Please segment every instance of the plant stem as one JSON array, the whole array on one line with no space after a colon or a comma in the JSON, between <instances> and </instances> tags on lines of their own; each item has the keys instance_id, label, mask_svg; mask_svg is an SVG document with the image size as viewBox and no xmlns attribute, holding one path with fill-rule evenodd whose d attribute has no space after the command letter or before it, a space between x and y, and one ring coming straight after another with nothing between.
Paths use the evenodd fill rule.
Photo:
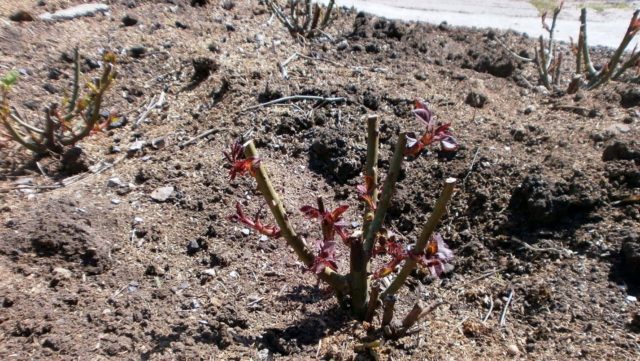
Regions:
<instances>
[{"instance_id":1,"label":"plant stem","mask_svg":"<svg viewBox=\"0 0 640 361\"><path fill-rule=\"evenodd\" d=\"M389 295L382 298L383 300L384 307L383 308L382 327L386 326L390 324L393 318L394 309L396 301L396 297L393 295Z\"/></svg>"},{"instance_id":2,"label":"plant stem","mask_svg":"<svg viewBox=\"0 0 640 361\"><path fill-rule=\"evenodd\" d=\"M368 131L367 140L367 154L364 172L366 176L371 178L372 186L372 191L371 198L374 205L378 203L378 170L377 166L379 155L379 119L375 114L367 118ZM374 215L374 210L365 201L365 211L363 219L363 234L367 234L371 221Z\"/></svg>"},{"instance_id":3,"label":"plant stem","mask_svg":"<svg viewBox=\"0 0 640 361\"><path fill-rule=\"evenodd\" d=\"M400 133L397 141L387 177L386 177L381 196L376 209L374 217L365 236L364 251L369 255L373 247L376 236L382 225L395 188L396 182L399 176L404 158L404 151L406 147L406 133Z\"/></svg>"},{"instance_id":4,"label":"plant stem","mask_svg":"<svg viewBox=\"0 0 640 361\"><path fill-rule=\"evenodd\" d=\"M436 203L433 211L430 216L413 248L412 252L416 254L421 254L426 246L441 218L446 212L446 207L452 195L456 181L456 178L447 178L445 181L444 187L441 194ZM404 283L407 277L416 266L416 260L410 257L405 262L403 267L392 283L387 288L383 293L381 297L383 298L394 295Z\"/></svg>"},{"instance_id":5,"label":"plant stem","mask_svg":"<svg viewBox=\"0 0 640 361\"><path fill-rule=\"evenodd\" d=\"M588 71L589 77L594 77L597 73L591 61L588 47L587 30L587 22L586 18L587 14L587 9L582 7L581 12L580 20L581 24L580 29L580 33L582 36L582 53L586 70Z\"/></svg>"},{"instance_id":6,"label":"plant stem","mask_svg":"<svg viewBox=\"0 0 640 361\"><path fill-rule=\"evenodd\" d=\"M301 238L297 235L289 221L282 202L272 185L264 165L260 164L255 171L255 178L257 182L259 190L262 194L281 231L283 237L287 243L294 251L300 260L304 263L306 267L311 267L314 262L314 257L312 253ZM321 279L329 284L335 290L339 300L342 299L348 288L345 277L325 266L324 272L318 275ZM245 157L250 158L259 159L259 155L253 141L248 141L243 146Z\"/></svg>"},{"instance_id":7,"label":"plant stem","mask_svg":"<svg viewBox=\"0 0 640 361\"><path fill-rule=\"evenodd\" d=\"M371 322L374 316L376 310L378 306L380 293L381 289L379 285L374 285L376 286L371 287L371 290L368 305L367 312L365 316L365 321L370 322Z\"/></svg>"},{"instance_id":8,"label":"plant stem","mask_svg":"<svg viewBox=\"0 0 640 361\"><path fill-rule=\"evenodd\" d=\"M370 258L369 253L365 251L364 245L362 239L352 240L350 263L350 274L352 306L355 314L359 319L364 319L366 315L370 285L369 279L370 267ZM364 172L366 177L370 177L373 190L371 196L374 206L378 201L378 174L377 167L379 151L379 119L375 114L367 118L368 131L367 140L367 155ZM367 234L374 216L374 210L366 201L363 222L363 235Z\"/></svg>"},{"instance_id":9,"label":"plant stem","mask_svg":"<svg viewBox=\"0 0 640 361\"><path fill-rule=\"evenodd\" d=\"M634 31L634 25L640 13L640 10L636 10L633 15L628 28L620 44L614 53L605 67L598 75L596 79L593 83L588 86L590 90L595 88L605 83L613 76L614 72L616 72L618 64L626 48L631 41L636 35L637 31Z\"/></svg>"}]
</instances>

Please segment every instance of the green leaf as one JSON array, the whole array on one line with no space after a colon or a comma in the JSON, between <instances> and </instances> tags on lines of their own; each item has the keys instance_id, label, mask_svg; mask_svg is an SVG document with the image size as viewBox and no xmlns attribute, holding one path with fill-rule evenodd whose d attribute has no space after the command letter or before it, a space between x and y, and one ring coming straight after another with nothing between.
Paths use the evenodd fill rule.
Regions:
<instances>
[{"instance_id":1,"label":"green leaf","mask_svg":"<svg viewBox=\"0 0 640 361\"><path fill-rule=\"evenodd\" d=\"M15 70L12 70L7 74L0 79L0 81L5 87L9 87L13 85L17 82L19 73Z\"/></svg>"}]
</instances>

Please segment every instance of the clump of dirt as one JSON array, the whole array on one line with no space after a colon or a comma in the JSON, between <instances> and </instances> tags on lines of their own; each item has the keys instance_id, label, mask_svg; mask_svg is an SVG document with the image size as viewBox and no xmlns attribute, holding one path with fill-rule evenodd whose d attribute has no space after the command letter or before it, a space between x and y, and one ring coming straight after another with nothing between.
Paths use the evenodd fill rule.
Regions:
<instances>
[{"instance_id":1,"label":"clump of dirt","mask_svg":"<svg viewBox=\"0 0 640 361\"><path fill-rule=\"evenodd\" d=\"M55 262L63 262L70 268L80 268L88 274L100 274L109 268L111 262L109 257L112 241L104 238L103 230L92 227L96 214L89 214L86 209L82 209L76 202L69 200L52 200L13 224L9 229L2 234L3 241L0 245L0 251L4 254L19 258L23 253L34 253L40 257L57 259Z\"/></svg>"},{"instance_id":2,"label":"clump of dirt","mask_svg":"<svg viewBox=\"0 0 640 361\"><path fill-rule=\"evenodd\" d=\"M568 181L551 182L538 175L533 174L525 177L521 184L514 191L511 198L509 207L514 217L530 227L548 227L572 221L587 216L603 204L603 195L601 190L582 175L579 174Z\"/></svg>"}]
</instances>

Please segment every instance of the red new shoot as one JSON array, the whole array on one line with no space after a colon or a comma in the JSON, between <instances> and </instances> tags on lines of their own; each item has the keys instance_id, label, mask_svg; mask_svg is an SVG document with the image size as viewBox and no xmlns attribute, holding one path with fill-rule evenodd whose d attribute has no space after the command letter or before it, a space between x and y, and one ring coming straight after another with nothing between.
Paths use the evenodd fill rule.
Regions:
<instances>
[{"instance_id":1,"label":"red new shoot","mask_svg":"<svg viewBox=\"0 0 640 361\"><path fill-rule=\"evenodd\" d=\"M378 279L386 276L393 272L395 268L404 260L410 257L414 259L418 264L428 269L433 276L438 277L446 270L446 264L450 262L453 258L453 253L448 247L439 234L434 234L427 245L423 253L417 254L407 250L396 238L392 233L388 232L379 236L379 241L380 245L374 250L374 255L383 254L387 254L393 258L380 269L373 274L374 279Z\"/></svg>"},{"instance_id":2,"label":"red new shoot","mask_svg":"<svg viewBox=\"0 0 640 361\"><path fill-rule=\"evenodd\" d=\"M259 159L252 157L245 159L243 152L243 148L241 140L237 139L232 145L229 153L223 151L224 156L231 166L231 168L229 172L231 180L234 180L238 175L242 176L248 173L252 176L255 176L255 172L259 165L260 161Z\"/></svg>"},{"instance_id":3,"label":"red new shoot","mask_svg":"<svg viewBox=\"0 0 640 361\"><path fill-rule=\"evenodd\" d=\"M261 208L256 214L253 220L248 218L244 213L239 202L236 205L236 214L228 217L229 220L236 222L242 223L255 230L259 233L269 237L275 238L279 238L281 235L281 231L277 226L271 225L263 225L260 219Z\"/></svg>"},{"instance_id":4,"label":"red new shoot","mask_svg":"<svg viewBox=\"0 0 640 361\"><path fill-rule=\"evenodd\" d=\"M342 205L332 211L321 211L320 209L309 206L304 206L299 209L308 219L320 219L323 233L323 238L316 241L316 247L318 251L318 255L314 258L314 262L310 270L317 274L323 272L326 266L337 271L337 266L335 258L336 245L335 244L335 235L337 234L341 237L343 241L347 242L349 236L345 228L345 224L341 222L342 215L348 208L348 206Z\"/></svg>"},{"instance_id":5,"label":"red new shoot","mask_svg":"<svg viewBox=\"0 0 640 361\"><path fill-rule=\"evenodd\" d=\"M365 176L365 184L357 185L356 189L358 193L360 200L368 204L371 211L375 211L377 205L374 203L373 196L374 190L375 190L373 178L370 176Z\"/></svg>"},{"instance_id":6,"label":"red new shoot","mask_svg":"<svg viewBox=\"0 0 640 361\"><path fill-rule=\"evenodd\" d=\"M424 134L419 138L413 133L407 134L407 147L405 150L405 155L415 157L419 155L424 148L436 142L440 142L442 151L449 152L457 151L459 145L454 137L450 134L450 123L444 124L437 123L433 114L428 108L426 104L418 100L414 103L415 108L413 112L417 118L423 122L426 127Z\"/></svg>"}]
</instances>

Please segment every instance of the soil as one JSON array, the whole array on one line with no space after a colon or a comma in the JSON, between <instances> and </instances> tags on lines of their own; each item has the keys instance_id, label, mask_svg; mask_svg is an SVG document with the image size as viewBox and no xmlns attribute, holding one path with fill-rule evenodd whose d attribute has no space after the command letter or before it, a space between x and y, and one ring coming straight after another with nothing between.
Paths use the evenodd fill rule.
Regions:
<instances>
[{"instance_id":1,"label":"soil","mask_svg":"<svg viewBox=\"0 0 640 361\"><path fill-rule=\"evenodd\" d=\"M15 67L22 73L10 100L26 119L39 119L44 107L69 93L72 75L71 53L79 44L85 81L97 76L101 51L116 51L118 77L104 108L128 120L82 141L65 157L50 156L37 159L6 139L0 141L0 358L7 360L46 359L257 359L370 359L374 354L383 359L640 359L638 294L640 249L640 141L640 95L637 84L612 83L592 91L569 95L539 87L534 65L519 63L498 45L496 37L520 54L533 54L535 40L518 33L389 21L341 8L326 37L304 42L295 41L258 1L107 1L111 13L58 22L7 20L19 10L36 15L81 3L75 0L19 1L1 1L0 63L3 73ZM374 113L381 118L381 171L384 175L399 131L422 131L410 111L415 98L427 100L440 121L450 122L461 147L455 155L441 154L436 147L405 164L386 224L410 240L416 237L447 177L460 179L439 231L455 253L454 270L437 279L415 272L399 296L396 313L403 316L416 302L445 302L420 323L418 333L362 351L367 325L354 321L281 240L264 239L227 219L239 200L251 215L263 205L250 178L230 179L222 153L237 136L252 136L298 232L311 240L319 230L294 211L322 195L328 205L350 204L345 218L356 227L361 210L355 190L366 153L364 117ZM341 102L298 101L247 109L263 102L294 94L346 98ZM566 89L574 64L565 60L560 84ZM296 52L305 56L288 63L286 80L277 66ZM609 53L594 48L593 59L600 67ZM346 249L340 248L339 270L348 269ZM559 45L566 59L573 59L568 44Z\"/></svg>"}]
</instances>

